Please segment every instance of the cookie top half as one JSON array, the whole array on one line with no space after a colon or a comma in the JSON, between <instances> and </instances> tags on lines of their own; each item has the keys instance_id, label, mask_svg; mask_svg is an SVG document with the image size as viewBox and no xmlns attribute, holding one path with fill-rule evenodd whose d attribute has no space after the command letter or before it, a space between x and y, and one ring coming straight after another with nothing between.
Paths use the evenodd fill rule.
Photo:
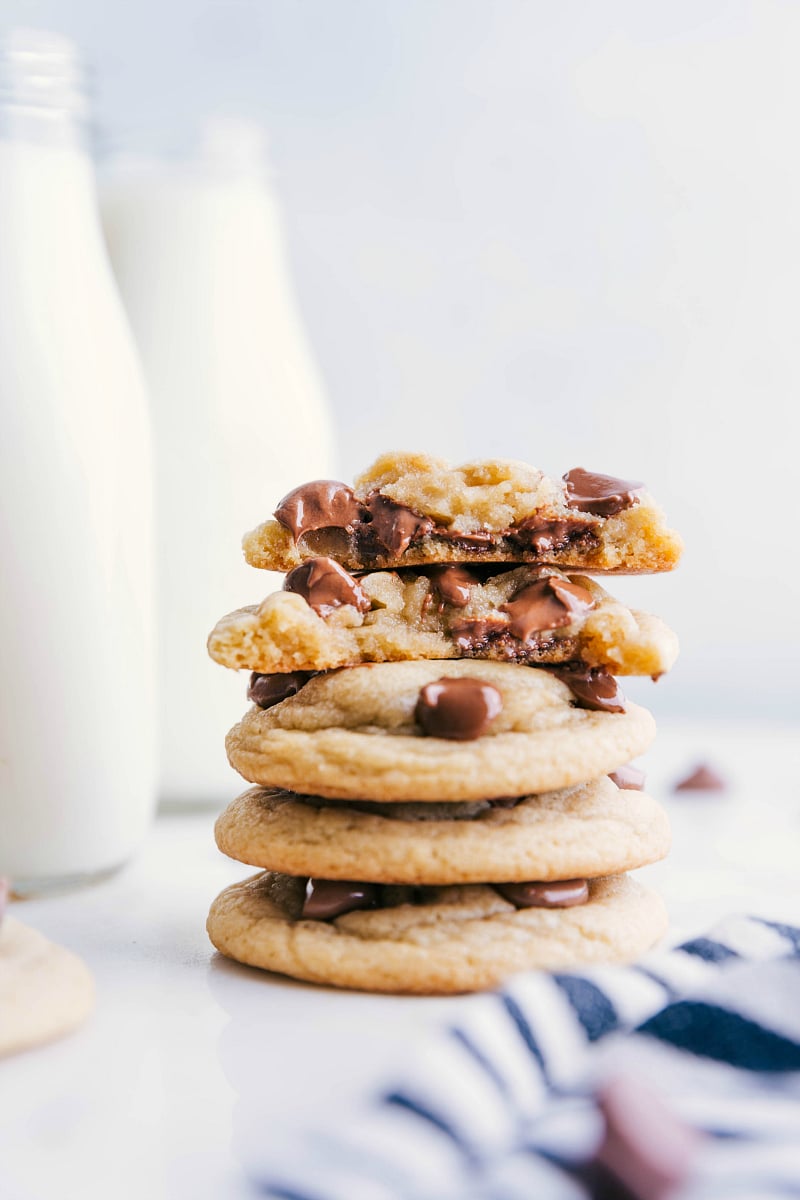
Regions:
<instances>
[{"instance_id":1,"label":"cookie top half","mask_svg":"<svg viewBox=\"0 0 800 1200\"><path fill-rule=\"evenodd\" d=\"M317 480L301 485L282 499L271 519L245 536L243 546L248 563L261 568L288 572L308 557L327 556L352 571L443 563L498 562L532 562L591 573L629 574L668 571L676 565L682 550L681 538L667 527L663 513L643 484L575 468L557 480L517 460L491 459L453 466L446 460L420 454L387 453L357 478L353 487L337 481Z\"/></svg>"}]
</instances>

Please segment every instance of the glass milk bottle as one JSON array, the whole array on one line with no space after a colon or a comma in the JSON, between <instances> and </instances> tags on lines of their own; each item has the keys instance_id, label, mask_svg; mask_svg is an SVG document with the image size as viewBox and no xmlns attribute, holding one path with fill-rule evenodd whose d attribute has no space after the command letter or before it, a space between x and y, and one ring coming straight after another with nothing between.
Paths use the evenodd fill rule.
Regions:
<instances>
[{"instance_id":1,"label":"glass milk bottle","mask_svg":"<svg viewBox=\"0 0 800 1200\"><path fill-rule=\"evenodd\" d=\"M98 215L93 170L84 139L87 108L81 71L73 44L59 36L18 30L0 41L0 633L0 869L21 893L71 885L107 874L126 862L143 838L155 806L155 769L151 456L145 392L134 345L107 258Z\"/></svg>"},{"instance_id":2,"label":"glass milk bottle","mask_svg":"<svg viewBox=\"0 0 800 1200\"><path fill-rule=\"evenodd\" d=\"M221 669L207 658L204 642L217 619L234 608L258 602L281 585L281 577L247 567L239 549L243 533L270 515L279 498L299 482L332 474L330 421L320 381L295 302L276 202L263 163L263 136L259 126L244 120L216 119L206 124L199 154L184 160L117 159L104 171L101 189L103 220L113 265L139 346L151 395L155 436L157 500L160 733L160 795L167 804L221 807L244 786L226 762L223 737L246 709L246 676Z\"/></svg>"}]
</instances>

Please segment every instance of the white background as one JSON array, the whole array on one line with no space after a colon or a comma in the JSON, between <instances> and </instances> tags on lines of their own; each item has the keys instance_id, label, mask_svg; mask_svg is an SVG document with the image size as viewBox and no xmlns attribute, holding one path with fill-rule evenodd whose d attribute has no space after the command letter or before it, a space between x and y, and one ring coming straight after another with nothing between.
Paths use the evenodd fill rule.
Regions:
<instances>
[{"instance_id":1,"label":"white background","mask_svg":"<svg viewBox=\"0 0 800 1200\"><path fill-rule=\"evenodd\" d=\"M1 22L55 28L76 36L95 67L101 144L167 148L188 142L200 116L211 111L258 114L267 124L301 302L339 423L342 473L346 478L385 447L424 448L458 459L486 453L524 458L558 474L575 465L646 480L688 541L684 563L675 577L620 581L618 595L664 614L682 635L683 658L651 695L650 684L628 688L657 712L782 717L797 711L799 651L797 535L800 278L800 5L769 0L560 0L136 0L4 0ZM265 481L265 513L274 500Z\"/></svg>"}]
</instances>

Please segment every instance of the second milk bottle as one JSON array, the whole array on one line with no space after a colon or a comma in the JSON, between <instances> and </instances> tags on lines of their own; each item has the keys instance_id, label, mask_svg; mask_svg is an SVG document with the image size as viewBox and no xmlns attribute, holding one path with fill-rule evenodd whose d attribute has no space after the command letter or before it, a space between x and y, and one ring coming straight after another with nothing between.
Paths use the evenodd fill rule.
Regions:
<instances>
[{"instance_id":1,"label":"second milk bottle","mask_svg":"<svg viewBox=\"0 0 800 1200\"><path fill-rule=\"evenodd\" d=\"M160 796L168 804L220 807L233 797L239 782L224 758L224 735L246 706L246 677L223 670L206 658L205 639L218 617L244 603L257 603L280 585L280 577L246 566L239 547L243 533L267 517L283 494L306 479L330 476L333 468L330 420L319 378L294 299L277 208L264 166L261 129L247 120L214 119L206 124L199 154L184 160L117 159L105 172L102 196L104 228L114 268L141 353L151 396L155 434L158 553Z\"/></svg>"}]
</instances>

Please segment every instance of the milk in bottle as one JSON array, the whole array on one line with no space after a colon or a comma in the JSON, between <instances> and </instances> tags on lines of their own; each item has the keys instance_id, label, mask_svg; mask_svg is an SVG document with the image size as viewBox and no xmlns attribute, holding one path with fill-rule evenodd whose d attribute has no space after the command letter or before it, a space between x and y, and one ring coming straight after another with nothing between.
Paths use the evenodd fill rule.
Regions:
<instances>
[{"instance_id":1,"label":"milk in bottle","mask_svg":"<svg viewBox=\"0 0 800 1200\"><path fill-rule=\"evenodd\" d=\"M136 351L108 262L98 216L93 171L84 140L86 104L80 67L72 43L54 35L17 31L0 42L0 590L0 869L22 893L73 883L107 873L126 861L142 839L154 808L155 786L151 453L145 393Z\"/></svg>"},{"instance_id":2,"label":"milk in bottle","mask_svg":"<svg viewBox=\"0 0 800 1200\"><path fill-rule=\"evenodd\" d=\"M224 735L246 709L246 676L222 670L205 653L206 637L219 616L245 603L256 603L281 585L280 577L247 567L240 552L241 534L268 517L280 497L300 482L333 473L331 425L323 390L297 307L285 253L279 210L264 166L261 128L245 120L217 119L207 123L198 155L184 160L117 159L103 172L101 212L112 262L141 353L152 401L157 481L160 773L160 797L170 803L221 807L242 785L225 760Z\"/></svg>"}]
</instances>

